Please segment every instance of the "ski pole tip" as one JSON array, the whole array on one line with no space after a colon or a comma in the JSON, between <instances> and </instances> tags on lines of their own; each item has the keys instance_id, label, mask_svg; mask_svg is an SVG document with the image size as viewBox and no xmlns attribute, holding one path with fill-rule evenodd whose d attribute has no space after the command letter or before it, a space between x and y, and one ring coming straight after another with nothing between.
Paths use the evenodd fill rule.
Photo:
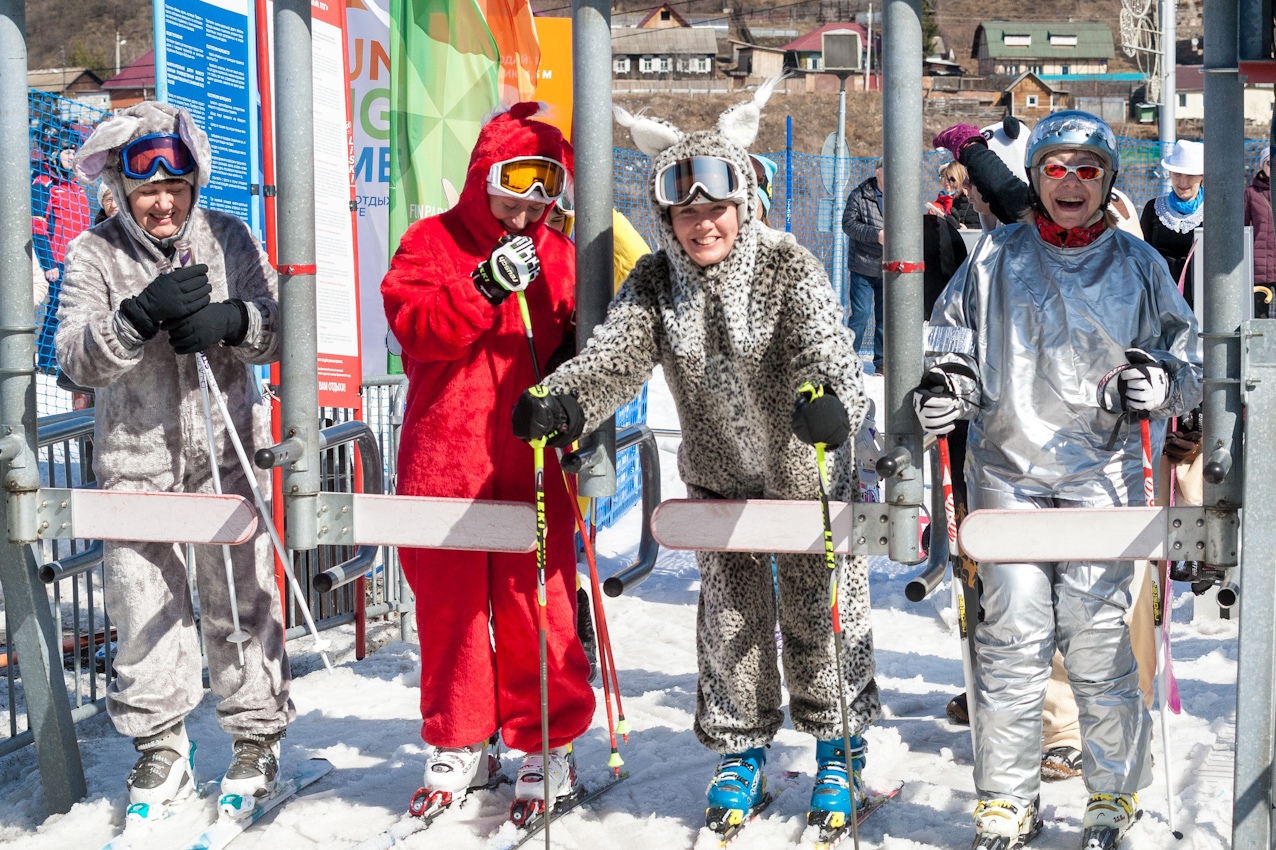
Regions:
<instances>
[{"instance_id":1,"label":"ski pole tip","mask_svg":"<svg viewBox=\"0 0 1276 850\"><path fill-rule=\"evenodd\" d=\"M632 731L632 727L623 716L619 718L616 727L616 732L626 737L626 743L628 734Z\"/></svg>"}]
</instances>

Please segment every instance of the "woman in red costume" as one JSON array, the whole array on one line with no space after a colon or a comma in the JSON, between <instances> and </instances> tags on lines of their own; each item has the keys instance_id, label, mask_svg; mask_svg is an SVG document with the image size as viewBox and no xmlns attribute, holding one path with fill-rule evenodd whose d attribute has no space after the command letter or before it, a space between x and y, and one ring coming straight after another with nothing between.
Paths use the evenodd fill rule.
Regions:
<instances>
[{"instance_id":1,"label":"woman in red costume","mask_svg":"<svg viewBox=\"0 0 1276 850\"><path fill-rule=\"evenodd\" d=\"M514 292L526 296L542 373L558 345L574 337L574 249L567 237L543 224L545 210L562 192L573 165L571 148L556 127L534 119L539 104L519 103L494 118L481 129L457 205L443 214L416 222L405 233L381 287L390 329L401 343L409 384L398 464L398 491L401 495L535 501L532 449L509 432L509 414L522 391L538 381ZM422 736L430 748L424 779L431 806L445 806L488 781L489 750L499 732L509 747L527 752L514 787L517 800L542 798L542 773L535 555L402 549L401 561L416 598L422 664L421 687ZM548 771L552 798L571 794L576 779L569 744L589 727L595 705L585 654L576 635L574 526L572 510L554 452L546 453L547 574L550 757Z\"/></svg>"}]
</instances>

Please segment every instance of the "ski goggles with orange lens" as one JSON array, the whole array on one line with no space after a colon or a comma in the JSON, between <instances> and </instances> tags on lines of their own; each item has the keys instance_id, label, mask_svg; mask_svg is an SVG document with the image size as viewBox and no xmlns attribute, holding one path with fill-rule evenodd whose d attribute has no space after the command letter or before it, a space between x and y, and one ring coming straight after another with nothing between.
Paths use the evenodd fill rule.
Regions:
<instances>
[{"instance_id":1,"label":"ski goggles with orange lens","mask_svg":"<svg viewBox=\"0 0 1276 850\"><path fill-rule=\"evenodd\" d=\"M184 175L194 171L196 166L194 158L184 142L178 135L157 133L142 136L126 145L121 151L122 171L125 177L136 180L144 180L152 178L161 165L173 176Z\"/></svg>"},{"instance_id":2,"label":"ski goggles with orange lens","mask_svg":"<svg viewBox=\"0 0 1276 850\"><path fill-rule=\"evenodd\" d=\"M1062 180L1070 173L1074 173L1081 181L1091 181L1101 178L1105 172L1103 167L1089 164L1074 166L1065 165L1060 163L1049 163L1038 166L1039 173L1052 180Z\"/></svg>"},{"instance_id":3,"label":"ski goggles with orange lens","mask_svg":"<svg viewBox=\"0 0 1276 850\"><path fill-rule=\"evenodd\" d=\"M672 163L661 169L655 176L655 196L658 203L665 207L680 206L695 202L718 202L738 199L744 192L747 185L737 166L733 162L714 156L695 156Z\"/></svg>"},{"instance_id":4,"label":"ski goggles with orange lens","mask_svg":"<svg viewBox=\"0 0 1276 850\"><path fill-rule=\"evenodd\" d=\"M545 203L554 203L566 188L567 176L566 169L558 161L544 157L519 157L495 163L489 168L488 185L502 195Z\"/></svg>"}]
</instances>

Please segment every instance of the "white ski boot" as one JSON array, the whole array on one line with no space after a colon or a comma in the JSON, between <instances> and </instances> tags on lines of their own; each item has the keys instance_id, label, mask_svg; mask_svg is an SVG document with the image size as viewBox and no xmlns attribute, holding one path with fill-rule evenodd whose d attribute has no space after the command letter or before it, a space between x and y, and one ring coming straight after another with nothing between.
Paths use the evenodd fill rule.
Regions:
<instances>
[{"instance_id":1,"label":"white ski boot","mask_svg":"<svg viewBox=\"0 0 1276 850\"><path fill-rule=\"evenodd\" d=\"M431 820L444 809L465 797L470 790L489 787L499 779L500 761L495 752L497 738L493 737L464 747L432 747L425 767L424 784L412 797L408 810L410 815Z\"/></svg>"},{"instance_id":2,"label":"white ski boot","mask_svg":"<svg viewBox=\"0 0 1276 850\"><path fill-rule=\"evenodd\" d=\"M971 850L1013 850L1024 846L1038 835L1043 825L1037 814L1038 803L1023 804L1007 799L980 800L974 812L977 834Z\"/></svg>"},{"instance_id":3,"label":"white ski boot","mask_svg":"<svg viewBox=\"0 0 1276 850\"><path fill-rule=\"evenodd\" d=\"M233 743L232 760L221 782L218 804L219 814L223 816L238 819L250 816L258 801L274 793L279 777L280 740L286 732L281 731L264 735L236 737Z\"/></svg>"},{"instance_id":4,"label":"white ski boot","mask_svg":"<svg viewBox=\"0 0 1276 850\"><path fill-rule=\"evenodd\" d=\"M518 770L515 785L515 800L511 805L510 819L519 828L529 825L535 817L545 812L545 794L543 778L546 774L540 751L526 755ZM560 800L571 797L578 790L574 754L570 745L551 748L549 755L548 774L550 806L551 810Z\"/></svg>"},{"instance_id":5,"label":"white ski boot","mask_svg":"<svg viewBox=\"0 0 1276 850\"><path fill-rule=\"evenodd\" d=\"M182 720L155 735L134 738L134 747L141 754L126 780L130 801L126 816L128 822L133 823L157 820L164 817L172 803L193 793L199 785L193 767L195 747L189 740Z\"/></svg>"},{"instance_id":6,"label":"white ski boot","mask_svg":"<svg viewBox=\"0 0 1276 850\"><path fill-rule=\"evenodd\" d=\"M1082 847L1086 850L1111 850L1117 846L1131 825L1143 814L1138 808L1137 794L1107 794L1097 793L1090 796L1083 820L1084 829Z\"/></svg>"}]
</instances>

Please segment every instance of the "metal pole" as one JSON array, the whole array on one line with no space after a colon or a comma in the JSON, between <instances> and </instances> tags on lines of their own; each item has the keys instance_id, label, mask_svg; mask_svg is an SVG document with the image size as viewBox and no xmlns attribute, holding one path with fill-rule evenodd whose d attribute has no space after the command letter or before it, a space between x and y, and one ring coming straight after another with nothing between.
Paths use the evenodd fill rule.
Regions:
<instances>
[{"instance_id":1,"label":"metal pole","mask_svg":"<svg viewBox=\"0 0 1276 850\"><path fill-rule=\"evenodd\" d=\"M1236 511L1241 507L1246 475L1241 430L1241 325L1248 315L1251 296L1246 290L1242 199L1244 184L1242 89L1237 70L1240 35L1238 0L1216 0L1205 5L1204 102L1209 119L1203 128L1206 149L1205 180L1212 202L1206 207L1204 226L1204 279L1203 352L1204 358L1203 451L1207 459L1204 492L1206 515L1206 562L1226 567L1237 563ZM1272 622L1252 615L1252 601L1261 596L1264 583L1271 590L1270 550L1248 550L1251 566L1241 572L1245 585L1242 641L1238 648L1236 749L1232 847L1269 847L1272 835L1271 781L1273 725L1271 693L1256 693L1255 689L1270 688L1273 665ZM1257 340L1246 340L1250 347L1262 344Z\"/></svg>"},{"instance_id":2,"label":"metal pole","mask_svg":"<svg viewBox=\"0 0 1276 850\"><path fill-rule=\"evenodd\" d=\"M1177 0L1162 0L1161 5L1162 72L1161 103L1159 114L1159 132L1163 156L1168 156L1177 138L1176 111L1176 18Z\"/></svg>"},{"instance_id":3,"label":"metal pole","mask_svg":"<svg viewBox=\"0 0 1276 850\"><path fill-rule=\"evenodd\" d=\"M842 153L845 146L846 74L838 74L839 84L839 93L836 142L834 155L833 199L834 203L831 227L834 243L832 285L839 299L846 304L849 300L845 291L847 285L846 237L841 228L841 220L846 201L845 188L843 184L844 166ZM861 346L862 340L856 340L856 345Z\"/></svg>"},{"instance_id":4,"label":"metal pole","mask_svg":"<svg viewBox=\"0 0 1276 850\"><path fill-rule=\"evenodd\" d=\"M786 120L785 176L785 232L792 232L792 189L793 183L792 176L793 130L792 115L787 115Z\"/></svg>"},{"instance_id":5,"label":"metal pole","mask_svg":"<svg viewBox=\"0 0 1276 850\"><path fill-rule=\"evenodd\" d=\"M577 346L582 350L594 327L604 321L613 286L613 183L612 98L610 4L607 0L573 0L573 143L575 152L576 218L575 225L577 321ZM579 471L578 478L580 496L603 497L616 493L615 460L615 420L612 416L587 439L606 450L594 453L597 462Z\"/></svg>"},{"instance_id":6,"label":"metal pole","mask_svg":"<svg viewBox=\"0 0 1276 850\"><path fill-rule=\"evenodd\" d=\"M890 0L884 5L881 61L883 72L883 116L885 243L883 257L883 292L885 299L885 421L888 449L905 448L912 457L886 480L886 502L892 506L921 506L923 499L923 482L920 464L923 457L922 434L911 404L911 389L918 384L923 370L922 331L923 293L923 256L920 179L922 158L922 49L921 0ZM906 512L891 510L889 557L904 564L918 561L918 534L915 520L908 521Z\"/></svg>"},{"instance_id":7,"label":"metal pole","mask_svg":"<svg viewBox=\"0 0 1276 850\"><path fill-rule=\"evenodd\" d=\"M870 87L870 79L873 49L872 25L873 19L873 4L869 3L866 33L867 37L866 60L864 68L864 92L867 93Z\"/></svg>"},{"instance_id":8,"label":"metal pole","mask_svg":"<svg viewBox=\"0 0 1276 850\"><path fill-rule=\"evenodd\" d=\"M32 731L49 815L65 813L87 793L60 655L50 648L60 647L44 585L39 580L31 548L10 540L33 540L40 476L35 454L37 431L34 376L35 334L31 280L30 177L24 0L0 0L0 473L3 479L6 533L0 540L0 579L7 619L9 644L19 657L29 726Z\"/></svg>"},{"instance_id":9,"label":"metal pole","mask_svg":"<svg viewBox=\"0 0 1276 850\"><path fill-rule=\"evenodd\" d=\"M317 545L317 495L320 489L318 457L318 381L315 366L317 342L311 22L310 0L276 0L274 13L276 98L275 106L278 230L278 261L282 343L280 368L282 436L295 457L283 467L283 489L286 501L285 545L292 550L314 549Z\"/></svg>"}]
</instances>

